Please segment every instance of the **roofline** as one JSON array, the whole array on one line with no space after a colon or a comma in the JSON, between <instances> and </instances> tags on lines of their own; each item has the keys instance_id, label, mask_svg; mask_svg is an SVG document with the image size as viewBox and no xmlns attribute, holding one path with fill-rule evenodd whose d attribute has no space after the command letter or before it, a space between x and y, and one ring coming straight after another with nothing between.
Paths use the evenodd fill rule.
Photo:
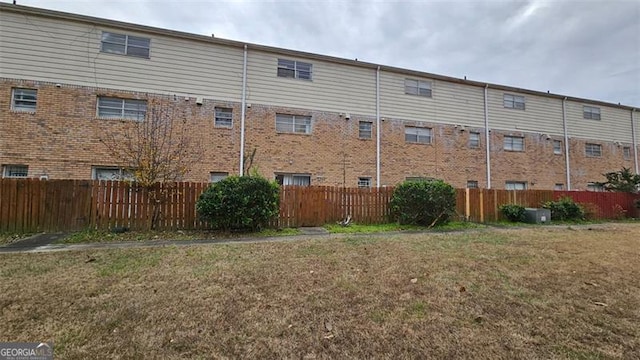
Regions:
<instances>
[{"instance_id":1,"label":"roofline","mask_svg":"<svg viewBox=\"0 0 640 360\"><path fill-rule=\"evenodd\" d=\"M351 66L376 70L391 72L419 77L423 77L482 88L486 87L509 92L515 92L563 100L564 99L587 104L606 106L635 111L638 107L612 103L596 100L581 98L558 94L477 81L463 79L420 71L348 59L275 47L237 41L160 28L89 16L39 8L0 2L0 11L4 11L21 14L59 19L109 27L113 27L197 41L243 49L245 45L249 48L271 53L314 59Z\"/></svg>"}]
</instances>

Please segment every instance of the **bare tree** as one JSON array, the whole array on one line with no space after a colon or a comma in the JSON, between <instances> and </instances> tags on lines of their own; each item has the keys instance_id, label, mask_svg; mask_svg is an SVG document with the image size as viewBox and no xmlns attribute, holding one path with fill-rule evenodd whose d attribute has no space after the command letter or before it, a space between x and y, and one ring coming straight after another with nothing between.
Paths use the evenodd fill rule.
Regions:
<instances>
[{"instance_id":1,"label":"bare tree","mask_svg":"<svg viewBox=\"0 0 640 360\"><path fill-rule=\"evenodd\" d=\"M147 190L152 210L148 225L151 229L156 228L161 216L160 212L161 204L171 198L175 189L174 182L183 180L184 176L189 173L193 166L202 159L203 153L197 130L188 122L191 117L190 108L182 108L173 103L152 100L143 121L125 121L122 127L115 130L107 131L101 136L101 140L106 146L112 158L132 173L137 186Z\"/></svg>"}]
</instances>

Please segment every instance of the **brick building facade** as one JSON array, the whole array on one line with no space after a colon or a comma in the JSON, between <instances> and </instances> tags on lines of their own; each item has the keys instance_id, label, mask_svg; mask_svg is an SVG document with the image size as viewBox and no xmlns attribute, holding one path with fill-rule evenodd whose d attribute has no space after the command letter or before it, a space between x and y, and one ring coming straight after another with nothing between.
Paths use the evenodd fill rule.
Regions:
<instances>
[{"instance_id":1,"label":"brick building facade","mask_svg":"<svg viewBox=\"0 0 640 360\"><path fill-rule=\"evenodd\" d=\"M637 114L632 107L506 87L280 49L245 44L38 9L0 4L2 38L0 56L0 159L4 176L15 176L80 179L95 178L98 170L128 167L111 157L104 139L106 134L119 132L133 120L126 116L126 103L145 104L147 114L160 103L186 115L189 133L201 147L203 158L191 166L184 180L205 181L240 172L240 159L255 150L253 170L285 183L357 186L393 185L408 178L425 177L442 178L457 187L552 189L587 189L591 183L604 180L602 173L627 167L638 171ZM57 58L36 44L15 46L5 39L22 29L23 37L37 43L37 33L47 26L69 47L68 38L88 27L87 42L96 42L90 46L78 40L78 55L70 51ZM173 70L180 81L173 81L159 68L164 62L197 61L193 59L170 58L172 49L179 47L219 53L196 69ZM124 54L105 53L105 35L118 33L147 38L147 56L140 60ZM101 116L100 100L123 99L123 118ZM111 63L121 66L131 77L112 75ZM214 85L199 84L196 75L213 79ZM28 65L18 68L7 65L15 58ZM95 54L94 64L85 64L88 54ZM235 67L231 74L219 72L226 67ZM37 67L54 63L49 70ZM28 103L30 94L36 97L33 104ZM220 119L216 120L217 110L224 113ZM185 91L189 82L195 91ZM244 150L241 145L244 121Z\"/></svg>"}]
</instances>

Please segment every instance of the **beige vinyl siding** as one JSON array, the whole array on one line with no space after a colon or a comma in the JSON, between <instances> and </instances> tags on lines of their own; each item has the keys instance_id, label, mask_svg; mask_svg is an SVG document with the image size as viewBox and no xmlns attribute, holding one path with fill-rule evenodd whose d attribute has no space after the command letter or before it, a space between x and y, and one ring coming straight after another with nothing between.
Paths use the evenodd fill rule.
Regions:
<instances>
[{"instance_id":1,"label":"beige vinyl siding","mask_svg":"<svg viewBox=\"0 0 640 360\"><path fill-rule=\"evenodd\" d=\"M452 124L458 124L475 127L484 127L484 96L482 88L472 86L396 73L381 71L380 79L381 105L381 116L401 119ZM431 81L432 97L428 97L405 94L405 79Z\"/></svg>"},{"instance_id":2,"label":"beige vinyl siding","mask_svg":"<svg viewBox=\"0 0 640 360\"><path fill-rule=\"evenodd\" d=\"M629 145L632 143L631 112L630 110L571 101L567 101L566 106L567 111L568 129L569 136L607 141L618 141ZM583 119L583 105L596 107L600 108L601 120Z\"/></svg>"},{"instance_id":3,"label":"beige vinyl siding","mask_svg":"<svg viewBox=\"0 0 640 360\"><path fill-rule=\"evenodd\" d=\"M202 42L101 27L72 22L27 16L3 12L0 16L0 33L3 50L0 56L0 77L48 81L125 90L211 97L223 100L239 100L241 95L242 77L242 49L209 44ZM107 31L150 38L150 59L104 53L100 52L101 31Z\"/></svg>"},{"instance_id":4,"label":"beige vinyl siding","mask_svg":"<svg viewBox=\"0 0 640 360\"><path fill-rule=\"evenodd\" d=\"M375 115L376 87L375 70L311 59L275 54L253 50L249 47L247 77L247 103L258 103L325 111L344 112L367 115ZM278 58L312 63L312 80L278 77L277 72Z\"/></svg>"},{"instance_id":5,"label":"beige vinyl siding","mask_svg":"<svg viewBox=\"0 0 640 360\"><path fill-rule=\"evenodd\" d=\"M489 124L491 128L506 130L518 130L528 132L537 132L550 135L564 135L563 125L562 102L560 99L527 94L494 89L488 88L488 95ZM525 110L513 109L504 107L504 94L509 94L525 97Z\"/></svg>"}]
</instances>

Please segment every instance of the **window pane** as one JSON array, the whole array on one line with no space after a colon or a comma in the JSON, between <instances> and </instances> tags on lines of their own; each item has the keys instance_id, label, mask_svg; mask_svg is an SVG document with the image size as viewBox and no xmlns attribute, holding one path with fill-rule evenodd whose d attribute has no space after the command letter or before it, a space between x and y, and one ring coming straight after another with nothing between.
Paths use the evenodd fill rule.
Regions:
<instances>
[{"instance_id":1,"label":"window pane","mask_svg":"<svg viewBox=\"0 0 640 360\"><path fill-rule=\"evenodd\" d=\"M3 176L9 178L26 178L28 175L28 166L22 165L5 165L4 167L4 171Z\"/></svg>"},{"instance_id":2,"label":"window pane","mask_svg":"<svg viewBox=\"0 0 640 360\"><path fill-rule=\"evenodd\" d=\"M291 77L291 78L295 77L295 70L291 69L286 69L278 68L278 73L277 73L279 77Z\"/></svg>"},{"instance_id":3,"label":"window pane","mask_svg":"<svg viewBox=\"0 0 640 360\"><path fill-rule=\"evenodd\" d=\"M361 121L359 124L359 137L365 139L370 139L372 136L372 123L370 122L365 122Z\"/></svg>"},{"instance_id":4,"label":"window pane","mask_svg":"<svg viewBox=\"0 0 640 360\"><path fill-rule=\"evenodd\" d=\"M120 54L125 54L125 45L113 44L107 43L103 43L102 46L102 52Z\"/></svg>"},{"instance_id":5,"label":"window pane","mask_svg":"<svg viewBox=\"0 0 640 360\"><path fill-rule=\"evenodd\" d=\"M133 47L129 46L127 50L127 55L128 55L145 58L149 58L149 49L147 48L137 47Z\"/></svg>"},{"instance_id":6,"label":"window pane","mask_svg":"<svg viewBox=\"0 0 640 360\"><path fill-rule=\"evenodd\" d=\"M124 45L126 42L126 35L107 32L103 32L101 41L104 43L105 42L115 44L119 44Z\"/></svg>"},{"instance_id":7,"label":"window pane","mask_svg":"<svg viewBox=\"0 0 640 360\"><path fill-rule=\"evenodd\" d=\"M226 172L211 172L210 175L210 182L214 183L217 182L218 182L228 177L228 173Z\"/></svg>"},{"instance_id":8,"label":"window pane","mask_svg":"<svg viewBox=\"0 0 640 360\"><path fill-rule=\"evenodd\" d=\"M128 39L128 45L131 46L146 48L148 49L150 44L150 39L141 37L133 36L129 36Z\"/></svg>"},{"instance_id":9,"label":"window pane","mask_svg":"<svg viewBox=\"0 0 640 360\"><path fill-rule=\"evenodd\" d=\"M292 69L290 70L295 70L295 61L287 60L283 59L279 59L278 62L278 67L283 68Z\"/></svg>"},{"instance_id":10,"label":"window pane","mask_svg":"<svg viewBox=\"0 0 640 360\"><path fill-rule=\"evenodd\" d=\"M406 133L405 136L405 141L410 142L418 142L418 138L417 134L412 134Z\"/></svg>"}]
</instances>

